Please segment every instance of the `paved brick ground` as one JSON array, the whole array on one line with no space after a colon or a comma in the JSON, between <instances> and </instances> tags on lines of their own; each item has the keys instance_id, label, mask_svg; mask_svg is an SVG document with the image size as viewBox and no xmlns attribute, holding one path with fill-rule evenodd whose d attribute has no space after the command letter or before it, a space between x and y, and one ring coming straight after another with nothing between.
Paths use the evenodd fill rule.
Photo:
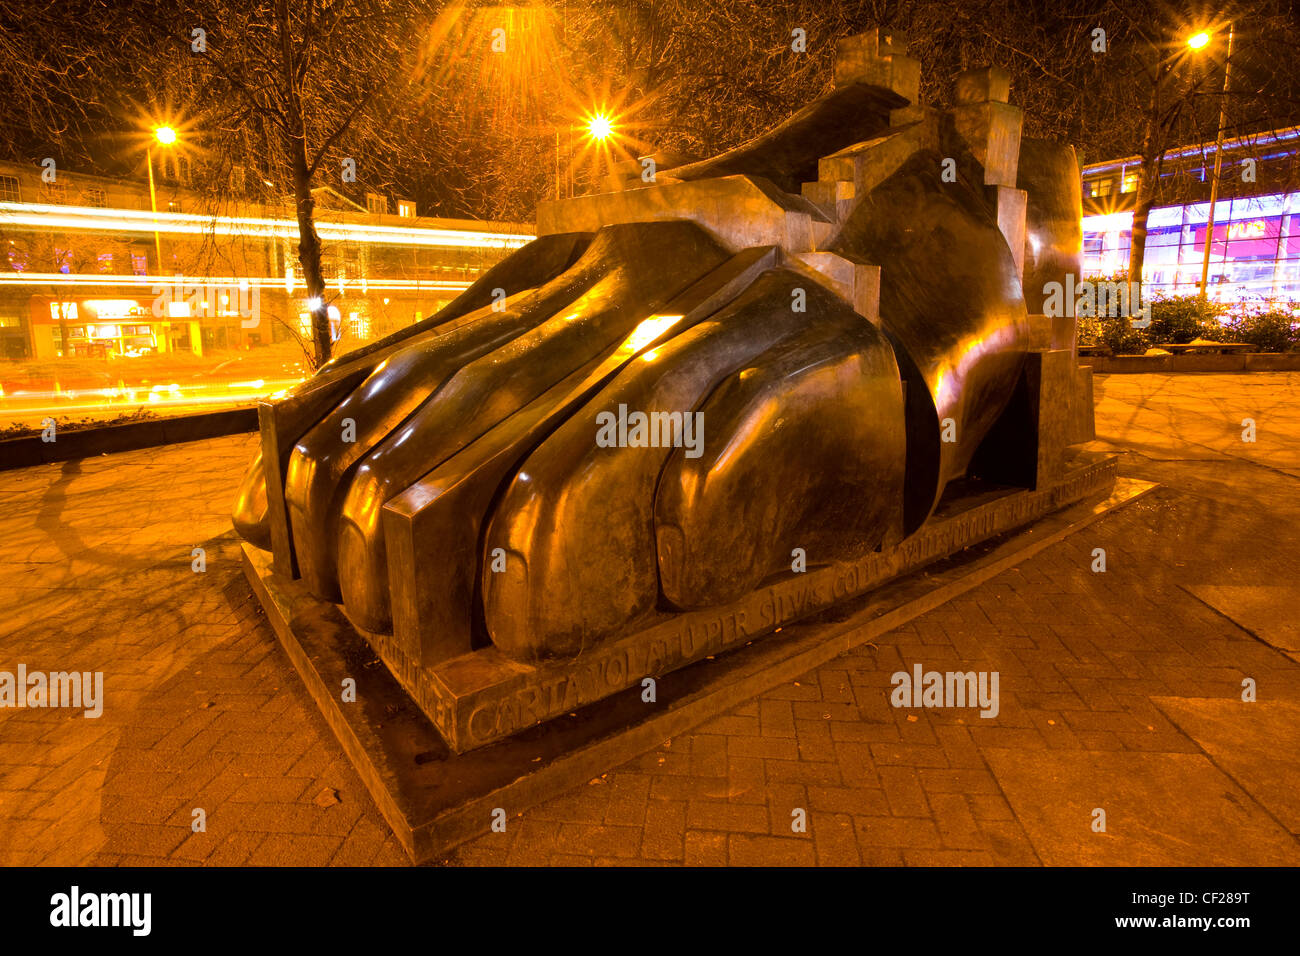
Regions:
<instances>
[{"instance_id":1,"label":"paved brick ground","mask_svg":"<svg viewBox=\"0 0 1300 956\"><path fill-rule=\"evenodd\" d=\"M234 488L256 444L252 435L234 437L0 474L0 600L0 669L104 671L106 706L99 720L60 710L0 709L0 864L326 864L406 863L405 857L288 665L238 569L238 549L228 521ZM192 832L195 808L206 813L206 833ZM193 571L195 547L205 548L206 572Z\"/></svg>"},{"instance_id":2,"label":"paved brick ground","mask_svg":"<svg viewBox=\"0 0 1300 956\"><path fill-rule=\"evenodd\" d=\"M1123 472L1164 482L1163 488L958 599L565 795L511 818L505 834L487 834L455 851L449 864L664 864L919 865L1068 863L1101 844L1121 861L1298 863L1294 806L1256 784L1262 774L1294 772L1300 734L1294 721L1264 756L1224 771L1159 705L1170 697L1227 708L1227 734L1250 740L1252 707L1300 705L1300 664L1273 645L1268 627L1243 626L1188 593L1198 585L1272 586L1293 608L1300 562L1300 511L1295 464L1300 412L1295 375L1112 376L1099 382L1100 436L1124 450ZM105 670L109 703L99 721L55 710L0 710L0 863L402 864L404 857L283 656L240 574L226 513L254 440L248 436L0 474L0 669ZM896 709L889 705L890 674L919 662L931 670L998 670L1001 710L994 720L973 710ZM1124 783L1137 754L1152 755L1142 770L1185 799L1179 813ZM1091 809L1106 806L1114 824L1106 835L1091 831ZM1239 448L1242 416L1257 417L1259 442ZM1260 703L1234 709L1247 676L1258 684ZM190 569L195 546L207 549L207 571ZM207 833L190 830L195 807L206 811ZM1090 570L1098 546L1107 552L1106 573ZM806 811L807 833L791 832L795 810ZM1081 779L1067 775L1081 760L1090 768Z\"/></svg>"}]
</instances>

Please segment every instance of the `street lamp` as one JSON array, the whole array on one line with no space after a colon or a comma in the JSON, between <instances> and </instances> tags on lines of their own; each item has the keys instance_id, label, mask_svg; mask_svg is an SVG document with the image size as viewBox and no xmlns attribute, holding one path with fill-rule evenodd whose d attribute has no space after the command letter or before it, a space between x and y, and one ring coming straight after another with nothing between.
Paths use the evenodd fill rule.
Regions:
<instances>
[{"instance_id":1,"label":"street lamp","mask_svg":"<svg viewBox=\"0 0 1300 956\"><path fill-rule=\"evenodd\" d=\"M592 138L602 142L609 138L613 131L613 125L610 118L601 113L597 113L589 119L587 126L587 132Z\"/></svg>"},{"instance_id":2,"label":"street lamp","mask_svg":"<svg viewBox=\"0 0 1300 956\"><path fill-rule=\"evenodd\" d=\"M573 133L580 132L596 143L603 144L615 135L615 122L607 113L597 111L589 115L583 124L556 125L555 130L555 194L557 200L573 192L571 169L561 170L561 131L565 132L566 138L564 153L573 162Z\"/></svg>"},{"instance_id":3,"label":"street lamp","mask_svg":"<svg viewBox=\"0 0 1300 956\"><path fill-rule=\"evenodd\" d=\"M1214 175L1212 179L1203 256L1200 290L1200 300L1206 303L1208 296L1208 276L1215 219L1215 215L1222 161L1222 144L1226 122L1225 112L1227 96L1230 86L1230 71L1234 29L1231 21L1228 25L1227 49L1225 56L1223 94L1221 98L1215 147ZM1202 31L1189 38L1188 46L1195 50L1205 48L1209 43L1212 34Z\"/></svg>"},{"instance_id":4,"label":"street lamp","mask_svg":"<svg viewBox=\"0 0 1300 956\"><path fill-rule=\"evenodd\" d=\"M160 277L163 271L163 264L157 218L157 212L156 193L152 159L153 142L147 148L148 179L150 191L151 207L154 218L154 227L155 249L158 265ZM177 132L172 126L160 125L153 129L153 140L163 147L172 147L177 141Z\"/></svg>"}]
</instances>

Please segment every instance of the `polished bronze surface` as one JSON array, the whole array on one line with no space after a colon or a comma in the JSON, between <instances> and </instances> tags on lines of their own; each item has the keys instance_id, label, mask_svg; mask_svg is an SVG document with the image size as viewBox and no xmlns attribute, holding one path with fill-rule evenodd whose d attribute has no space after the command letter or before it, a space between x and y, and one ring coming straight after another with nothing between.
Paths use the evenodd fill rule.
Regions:
<instances>
[{"instance_id":1,"label":"polished bronze surface","mask_svg":"<svg viewBox=\"0 0 1300 956\"><path fill-rule=\"evenodd\" d=\"M937 178L944 157L922 150L856 206L831 248L881 266L880 321L897 348L907 385L907 465L906 528L910 533L928 518L948 481L962 474L976 449L1009 400L1027 349L1028 325L1020 282L1011 253L980 193L963 181L943 185Z\"/></svg>"},{"instance_id":2,"label":"polished bronze surface","mask_svg":"<svg viewBox=\"0 0 1300 956\"><path fill-rule=\"evenodd\" d=\"M655 314L640 322L619 348L607 355L593 371L571 375L417 481L385 506L384 522L395 637L407 655L428 665L470 650L476 619L479 548L483 525L503 482L515 475L520 461L554 428L631 361L715 311L777 259L775 248L748 248L699 280ZM487 555L489 568L496 559Z\"/></svg>"},{"instance_id":3,"label":"polished bronze surface","mask_svg":"<svg viewBox=\"0 0 1300 956\"><path fill-rule=\"evenodd\" d=\"M787 192L798 195L802 182L817 180L818 160L845 147L874 138L889 128L889 111L908 105L907 100L890 90L859 81L850 83L813 102L771 130L731 150L701 161L664 170L665 178L677 180L707 179L739 174L766 178Z\"/></svg>"},{"instance_id":4,"label":"polished bronze surface","mask_svg":"<svg viewBox=\"0 0 1300 956\"><path fill-rule=\"evenodd\" d=\"M483 611L492 642L508 654L529 658L579 653L654 609L659 595L654 519L655 491L673 448L596 444L602 416L624 409L644 413L690 414L715 386L744 364L759 361L764 352L823 318L821 309L844 311L834 296L795 272L770 270L715 315L639 358L550 435L522 464L493 513L484 540L484 554L500 548L506 557L504 571L482 570ZM792 291L802 287L809 298L806 312L791 311ZM705 420L704 443L727 440L725 435L713 436Z\"/></svg>"},{"instance_id":5,"label":"polished bronze surface","mask_svg":"<svg viewBox=\"0 0 1300 956\"><path fill-rule=\"evenodd\" d=\"M682 448L671 452L657 491L655 528L661 588L666 599L680 609L698 609L737 600L775 573L789 574L798 550L807 567L823 566L880 543L900 512L904 475L903 399L893 352L882 334L844 306L838 322L829 303L818 325L795 336L730 374L699 407L706 434L722 437L706 442L702 456L690 458Z\"/></svg>"},{"instance_id":6,"label":"polished bronze surface","mask_svg":"<svg viewBox=\"0 0 1300 956\"><path fill-rule=\"evenodd\" d=\"M268 551L272 550L266 489L261 450L252 460L241 483L232 517L235 529L240 536L255 546Z\"/></svg>"},{"instance_id":7,"label":"polished bronze surface","mask_svg":"<svg viewBox=\"0 0 1300 956\"><path fill-rule=\"evenodd\" d=\"M1031 313L1044 313L1045 285L1054 281L1065 285L1067 273L1079 281L1082 275L1082 213L1081 176L1074 148L1026 137L1021 143L1017 180L1017 187L1028 192L1026 220L1026 245L1023 287L1027 310Z\"/></svg>"},{"instance_id":8,"label":"polished bronze surface","mask_svg":"<svg viewBox=\"0 0 1300 956\"><path fill-rule=\"evenodd\" d=\"M524 288L501 302L506 307L498 311L489 304L469 314L472 320L440 335L433 329L396 345L365 379L295 444L285 479L285 496L291 517L295 542L300 542L298 565L309 588L320 597L339 599L336 563L340 501L347 492L345 485L360 461L417 412L430 396L452 385L456 376L473 360L492 354L517 337L554 317L609 278L614 270L609 241L595 242L574 267L537 289ZM376 521L382 500L370 508Z\"/></svg>"},{"instance_id":9,"label":"polished bronze surface","mask_svg":"<svg viewBox=\"0 0 1300 956\"><path fill-rule=\"evenodd\" d=\"M573 268L541 288L527 292L501 312L483 308L475 320L437 337L417 339L395 352L296 445L285 485L296 541L302 542L299 564L308 587L323 598L342 599L354 621L370 629L387 628L391 621L381 517L382 505L435 466L528 403L561 378L596 363L685 285L726 258L721 248L693 223L677 221L644 226L613 226L602 230Z\"/></svg>"},{"instance_id":10,"label":"polished bronze surface","mask_svg":"<svg viewBox=\"0 0 1300 956\"><path fill-rule=\"evenodd\" d=\"M298 574L284 496L284 478L294 443L383 360L409 338L420 333L437 334L495 301L497 290L524 290L543 284L568 269L585 250L592 237L590 233L558 233L536 239L496 265L446 307L426 319L331 360L312 377L291 389L285 399L260 404L260 426L263 444L261 488L252 477L242 489L235 508L236 525L249 528L249 542L271 541L268 548L275 552L277 569L283 573ZM250 507L245 500L260 496L268 501L256 528L247 524ZM270 449L276 449L274 456L265 454Z\"/></svg>"}]
</instances>

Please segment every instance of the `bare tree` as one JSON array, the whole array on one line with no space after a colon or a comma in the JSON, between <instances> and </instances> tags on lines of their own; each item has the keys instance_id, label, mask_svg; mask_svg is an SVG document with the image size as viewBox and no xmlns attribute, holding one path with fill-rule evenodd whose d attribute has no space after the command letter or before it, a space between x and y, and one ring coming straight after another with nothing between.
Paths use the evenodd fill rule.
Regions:
<instances>
[{"instance_id":1,"label":"bare tree","mask_svg":"<svg viewBox=\"0 0 1300 956\"><path fill-rule=\"evenodd\" d=\"M172 32L171 62L177 71L177 97L195 116L196 139L209 153L209 167L227 170L235 163L277 192L291 196L298 228L297 258L310 302L312 359L317 367L330 359L332 348L327 285L322 266L322 244L316 229L316 188L328 181L342 186L366 175L366 163L383 147L386 116L401 101L412 80L411 66L418 51L419 12L428 8L411 0L256 0L238 5L215 0L162 3L151 22Z\"/></svg>"}]
</instances>

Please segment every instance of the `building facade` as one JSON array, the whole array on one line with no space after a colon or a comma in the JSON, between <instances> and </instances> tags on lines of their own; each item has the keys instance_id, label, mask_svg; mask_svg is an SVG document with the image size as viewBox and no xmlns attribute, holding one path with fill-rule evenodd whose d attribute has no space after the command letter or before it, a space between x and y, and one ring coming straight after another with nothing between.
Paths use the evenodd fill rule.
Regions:
<instances>
[{"instance_id":1,"label":"building facade","mask_svg":"<svg viewBox=\"0 0 1300 956\"><path fill-rule=\"evenodd\" d=\"M1223 141L1219 193L1215 207L1207 287L1208 297L1220 302L1277 306L1300 301L1300 186L1296 173L1300 126ZM1215 147L1213 143L1175 149L1166 153L1155 206L1149 214L1143 280L1158 295L1189 295L1199 293L1209 216L1209 194L1215 166ZM1083 166L1084 232L1084 274L1108 277L1127 273L1140 157L1127 158Z\"/></svg>"},{"instance_id":2,"label":"building facade","mask_svg":"<svg viewBox=\"0 0 1300 956\"><path fill-rule=\"evenodd\" d=\"M296 256L297 226L291 206L232 202L220 207L172 183L158 183L153 196L147 184L58 171L52 182L43 167L0 162L0 358L116 357L248 349L292 339L310 339L309 304ZM433 314L505 255L532 238L530 225L419 217L414 202L397 200L397 214L389 214L387 197L370 195L364 208L327 188L317 190L317 231L321 238L332 330L338 352Z\"/></svg>"}]
</instances>

